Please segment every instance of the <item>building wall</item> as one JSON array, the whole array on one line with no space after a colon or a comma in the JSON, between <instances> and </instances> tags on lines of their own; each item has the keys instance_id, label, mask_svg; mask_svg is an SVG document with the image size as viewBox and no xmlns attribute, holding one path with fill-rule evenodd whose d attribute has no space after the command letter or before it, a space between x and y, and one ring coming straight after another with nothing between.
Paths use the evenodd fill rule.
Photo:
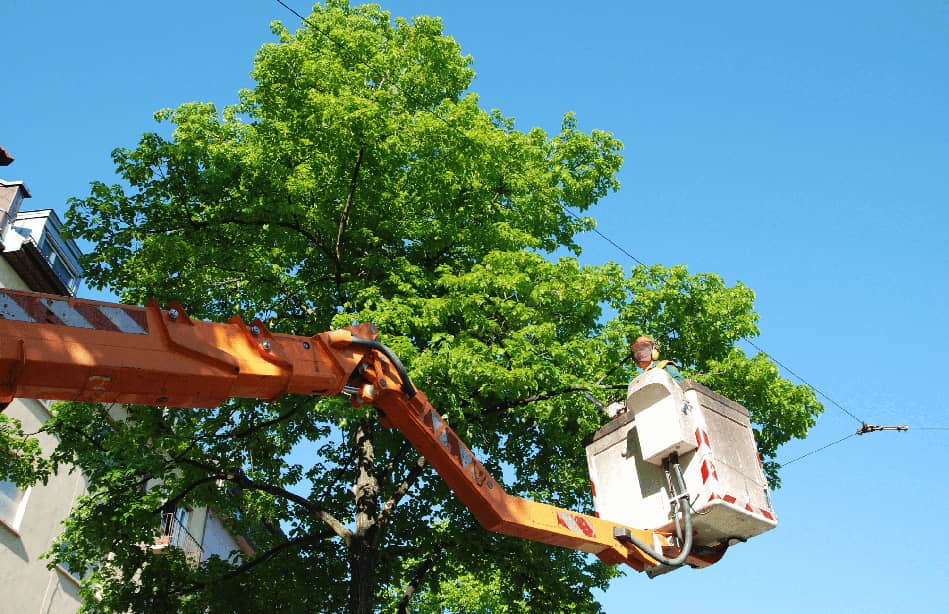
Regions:
<instances>
[{"instance_id":1,"label":"building wall","mask_svg":"<svg viewBox=\"0 0 949 614\"><path fill-rule=\"evenodd\" d=\"M80 606L78 579L62 568L47 569L48 560L42 557L62 530L61 521L66 518L79 496L85 492L86 484L79 471L71 472L64 468L44 485L38 484L20 493L16 513L5 522L0 517L0 613L40 612L54 614L73 614ZM221 520L205 508L189 510L187 529L202 549L200 560L216 555L226 560L241 546L228 534ZM47 403L32 399L16 399L4 410L4 414L21 421L25 433L37 432L50 416ZM15 289L29 289L7 261L0 257L0 287ZM45 453L51 452L57 444L52 437L42 433L37 436ZM110 412L117 421L127 417L123 406L113 406ZM8 482L0 493L8 492L13 486ZM156 515L156 529L160 520Z\"/></svg>"},{"instance_id":2,"label":"building wall","mask_svg":"<svg viewBox=\"0 0 949 614\"><path fill-rule=\"evenodd\" d=\"M15 289L27 289L25 284L8 263L4 259L0 258L0 287Z\"/></svg>"},{"instance_id":3,"label":"building wall","mask_svg":"<svg viewBox=\"0 0 949 614\"><path fill-rule=\"evenodd\" d=\"M203 557L205 561L212 556L217 556L222 559L234 562L240 555L240 547L236 541L227 531L219 517L211 511L207 511L203 534Z\"/></svg>"},{"instance_id":4,"label":"building wall","mask_svg":"<svg viewBox=\"0 0 949 614\"><path fill-rule=\"evenodd\" d=\"M42 612L70 614L79 608L78 583L68 572L59 568L47 569L47 560L41 557L61 531L60 521L67 516L76 499L84 490L84 480L79 472L70 473L64 468L49 480L47 485L37 484L22 493L15 519L4 522L0 518L0 586L2 591L1 612ZM48 408L43 402L30 399L15 399L3 413L21 421L24 432L36 432L49 417ZM22 281L4 260L0 258L0 286L18 289L26 289ZM44 452L52 451L56 442L49 435L39 434L39 440Z\"/></svg>"},{"instance_id":5,"label":"building wall","mask_svg":"<svg viewBox=\"0 0 949 614\"><path fill-rule=\"evenodd\" d=\"M48 560L42 557L62 531L62 520L67 517L78 497L86 492L85 481L79 471L71 472L64 467L57 475L52 476L46 485L38 484L24 491L17 490L11 482L0 483L0 614L8 612L41 612L70 614L80 609L79 580L59 566L47 570ZM204 508L188 511L186 529L198 546L195 563L215 554L224 559L232 558L231 553L240 550L238 542L228 534L221 520ZM4 411L4 415L20 420L25 433L36 433L50 417L48 404L32 399L15 399ZM0 287L29 291L29 285L5 258L0 258ZM49 454L56 447L56 440L41 432L38 437L44 452ZM113 406L110 412L117 421L127 418L123 406ZM156 515L155 524L158 529L160 517ZM34 269L28 269L24 275L28 276Z\"/></svg>"}]
</instances>

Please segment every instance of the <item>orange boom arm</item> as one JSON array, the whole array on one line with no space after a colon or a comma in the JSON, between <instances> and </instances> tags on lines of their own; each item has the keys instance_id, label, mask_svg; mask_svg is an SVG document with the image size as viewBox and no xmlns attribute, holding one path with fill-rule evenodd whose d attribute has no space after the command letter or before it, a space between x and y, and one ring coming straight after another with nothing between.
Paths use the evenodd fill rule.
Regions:
<instances>
[{"instance_id":1,"label":"orange boom arm","mask_svg":"<svg viewBox=\"0 0 949 614\"><path fill-rule=\"evenodd\" d=\"M179 305L163 311L154 301L145 308L28 292L0 289L0 406L5 407L14 397L187 407L214 407L229 398L275 399L286 393L327 396L348 392L355 403L370 403L383 413L382 424L399 429L435 469L484 527L496 532L592 553L608 564L626 563L639 571L657 566L656 560L615 534L631 534L661 552L676 552L668 536L645 530L640 530L511 495L505 492L469 449L445 423L422 392L415 389L395 355L376 341L376 327L365 324L308 337L271 333L257 320L248 325L236 317L223 324L190 319ZM687 563L703 567L716 560L690 556Z\"/></svg>"}]
</instances>

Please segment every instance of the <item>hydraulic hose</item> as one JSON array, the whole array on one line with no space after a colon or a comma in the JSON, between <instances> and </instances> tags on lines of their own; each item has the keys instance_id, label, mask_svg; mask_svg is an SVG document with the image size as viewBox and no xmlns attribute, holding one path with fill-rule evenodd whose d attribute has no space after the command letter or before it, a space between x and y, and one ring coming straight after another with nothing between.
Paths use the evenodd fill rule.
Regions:
<instances>
[{"instance_id":1,"label":"hydraulic hose","mask_svg":"<svg viewBox=\"0 0 949 614\"><path fill-rule=\"evenodd\" d=\"M676 505L681 511L683 526L680 532L678 517L675 521L677 535L681 537L682 545L679 555L673 558L667 557L657 552L631 534L623 534L620 538L631 543L661 564L671 567L677 567L683 564L691 552L693 543L691 506L687 500L684 505L679 499L685 496L686 488L678 462L673 462L672 469L676 484L674 489ZM416 390L400 360L390 348L375 340L352 336L352 344L374 349L380 352L389 359L398 373L402 381L401 389L410 398L415 396Z\"/></svg>"},{"instance_id":2,"label":"hydraulic hose","mask_svg":"<svg viewBox=\"0 0 949 614\"><path fill-rule=\"evenodd\" d=\"M624 533L621 539L629 542L661 564L671 567L677 567L683 564L691 552L693 543L691 507L687 501L684 505L680 502L678 506L681 510L684 527L684 535L682 539L682 545L680 554L673 558L669 558L657 552L631 534ZM677 484L677 488L682 494L676 494L676 500L687 492L678 462L672 464L673 473ZM678 518L676 522L678 534Z\"/></svg>"},{"instance_id":3,"label":"hydraulic hose","mask_svg":"<svg viewBox=\"0 0 949 614\"><path fill-rule=\"evenodd\" d=\"M378 351L388 358L395 368L402 380L401 389L410 399L415 396L416 390L409 377L406 370L399 359L391 349L376 340L353 336L351 342L352 344L370 348Z\"/></svg>"}]
</instances>

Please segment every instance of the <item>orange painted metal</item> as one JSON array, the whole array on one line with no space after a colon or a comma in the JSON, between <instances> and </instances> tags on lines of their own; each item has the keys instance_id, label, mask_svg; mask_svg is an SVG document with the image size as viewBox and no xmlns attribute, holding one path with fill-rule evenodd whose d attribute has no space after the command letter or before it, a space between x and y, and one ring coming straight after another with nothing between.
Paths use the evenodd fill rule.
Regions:
<instances>
[{"instance_id":1,"label":"orange painted metal","mask_svg":"<svg viewBox=\"0 0 949 614\"><path fill-rule=\"evenodd\" d=\"M154 303L144 308L3 289L0 294L0 354L0 404L16 396L42 399L129 403L183 407L214 407L228 398L273 399L287 393L328 396L338 394L367 351L357 347L330 348L330 344L342 333L336 331L308 337L269 333L260 322L246 324L236 317L223 324L190 319L180 306L162 310ZM104 308L136 324L135 333L100 324L92 314L101 313ZM372 336L370 325L353 328L358 335Z\"/></svg>"},{"instance_id":2,"label":"orange painted metal","mask_svg":"<svg viewBox=\"0 0 949 614\"><path fill-rule=\"evenodd\" d=\"M398 429L431 464L483 527L491 531L596 554L603 561L610 564L625 563L640 571L657 563L652 558L633 547L628 547L614 538L613 530L620 525L594 517L508 494L434 409L423 392L419 391L410 399L400 392L398 385L390 384L384 389L374 385L362 394L363 399L384 411L383 425ZM662 548L672 544L668 538L650 531L629 529L643 542ZM391 373L386 375L389 382L395 374Z\"/></svg>"},{"instance_id":3,"label":"orange painted metal","mask_svg":"<svg viewBox=\"0 0 949 614\"><path fill-rule=\"evenodd\" d=\"M144 308L0 289L0 405L15 397L143 404L179 407L214 407L229 398L273 399L288 393L328 396L340 393L347 384L360 392L354 402L370 403L383 412L382 423L400 430L433 467L484 527L495 532L592 553L608 564L626 564L640 571L657 563L647 554L614 538L615 523L508 494L438 414L420 390L410 397L403 391L401 375L379 351L351 343L353 336L375 340L376 328L367 324L308 337L270 333L259 320L248 325L236 317L223 324L190 319L179 305L162 310L155 302ZM626 527L643 542L669 552L671 539L655 532ZM713 561L690 556L688 563L702 567Z\"/></svg>"}]
</instances>

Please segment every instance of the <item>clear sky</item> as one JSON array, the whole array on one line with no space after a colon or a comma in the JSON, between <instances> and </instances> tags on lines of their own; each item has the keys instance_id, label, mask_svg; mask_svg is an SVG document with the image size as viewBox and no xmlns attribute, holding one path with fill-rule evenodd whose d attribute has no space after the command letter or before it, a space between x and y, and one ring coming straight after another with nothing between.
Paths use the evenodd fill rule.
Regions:
<instances>
[{"instance_id":1,"label":"clear sky","mask_svg":"<svg viewBox=\"0 0 949 614\"><path fill-rule=\"evenodd\" d=\"M382 1L394 15L441 14L447 30L473 58L482 103L516 118L520 128L557 129L564 112L576 111L581 129L609 129L626 144L622 188L594 210L601 232L646 263L687 264L692 272L714 272L755 289L762 333L755 342L823 393L827 410L808 439L782 448L779 460L789 461L855 432L861 419L874 424L909 424L911 430L857 436L788 465L774 499L779 528L731 550L721 563L703 571L683 570L652 580L635 573L615 581L602 600L606 611L797 612L941 612L949 610L944 594L949 575L942 515L949 504L949 408L942 375L949 341L949 4L946 0L801 2L454 2ZM0 177L25 180L32 192L31 208L65 209L66 198L87 195L90 180L113 181L112 148L134 146L140 133L153 129L152 112L195 99L229 105L249 80L253 53L270 35L267 23L276 18L295 28L299 20L273 0L63 3L50 0L7 0L0 5L3 28L3 92L0 98L0 141L17 159ZM584 262L634 262L593 233L583 239ZM308 13L308 1L286 0L297 12Z\"/></svg>"}]
</instances>

